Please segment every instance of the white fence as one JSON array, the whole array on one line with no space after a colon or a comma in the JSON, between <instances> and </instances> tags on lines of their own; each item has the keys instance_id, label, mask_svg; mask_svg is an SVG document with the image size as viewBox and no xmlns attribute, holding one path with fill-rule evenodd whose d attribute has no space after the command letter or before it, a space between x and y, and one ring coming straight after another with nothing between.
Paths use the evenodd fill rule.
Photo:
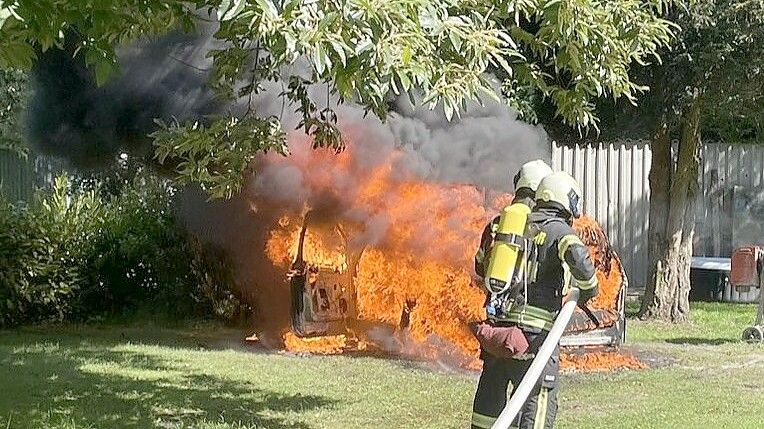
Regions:
<instances>
[{"instance_id":1,"label":"white fence","mask_svg":"<svg viewBox=\"0 0 764 429\"><path fill-rule=\"evenodd\" d=\"M599 221L622 260L625 269L633 285L644 285L646 281L647 253L647 235L649 208L649 192L648 177L650 166L650 153L649 144L645 141L620 141L608 145L580 147L563 147L553 144L552 151L552 168L568 172L576 178L581 185L583 193L584 212Z\"/></svg>"},{"instance_id":2,"label":"white fence","mask_svg":"<svg viewBox=\"0 0 764 429\"><path fill-rule=\"evenodd\" d=\"M582 186L585 213L593 216L600 222L621 258L632 285L640 287L646 284L647 260L647 242L649 211L649 187L648 178L651 152L647 141L641 140L631 141L625 140L605 145L565 147L552 144L552 167L571 173ZM764 145L733 145L721 143L706 143L703 149L700 173L696 219L696 234L695 255L710 256L729 256L732 249L732 209L733 187L740 186L750 189L761 189L764 185Z\"/></svg>"}]
</instances>

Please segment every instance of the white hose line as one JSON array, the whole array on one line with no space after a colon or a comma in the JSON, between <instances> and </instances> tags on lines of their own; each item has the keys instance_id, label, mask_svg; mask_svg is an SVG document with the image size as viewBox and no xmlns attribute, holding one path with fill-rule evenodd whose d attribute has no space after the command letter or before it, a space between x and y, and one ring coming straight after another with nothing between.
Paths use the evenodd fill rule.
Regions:
<instances>
[{"instance_id":1,"label":"white hose line","mask_svg":"<svg viewBox=\"0 0 764 429\"><path fill-rule=\"evenodd\" d=\"M562 307L547 337L541 346L530 366L510 400L493 425L491 429L508 429L525 403L529 395L535 386L552 354L559 343L561 337L576 307L579 294L579 288L572 288L570 294L568 301Z\"/></svg>"}]
</instances>

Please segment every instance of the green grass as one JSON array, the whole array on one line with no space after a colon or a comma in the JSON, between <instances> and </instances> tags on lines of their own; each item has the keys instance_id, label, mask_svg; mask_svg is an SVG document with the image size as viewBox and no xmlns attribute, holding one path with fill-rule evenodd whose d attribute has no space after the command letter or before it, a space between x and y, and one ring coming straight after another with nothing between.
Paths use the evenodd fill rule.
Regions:
<instances>
[{"instance_id":1,"label":"green grass","mask_svg":"<svg viewBox=\"0 0 764 429\"><path fill-rule=\"evenodd\" d=\"M681 325L673 325L665 323L653 322L648 323L637 320L630 320L628 324L628 340L636 342L671 342L677 344L719 344L737 342L741 337L743 329L754 322L756 311L756 304L743 304L700 302L691 302L691 322ZM636 313L636 309L630 309Z\"/></svg>"},{"instance_id":2,"label":"green grass","mask_svg":"<svg viewBox=\"0 0 764 429\"><path fill-rule=\"evenodd\" d=\"M15 428L419 428L467 428L476 375L437 369L410 362L363 357L301 357L265 352L242 343L243 332L211 326L169 328L112 325L45 327L0 331L0 427ZM606 374L564 375L561 393L561 407L556 428L764 428L764 347L737 342L740 331L753 317L753 307L727 304L706 304L694 307L694 324L679 328L636 321L630 323L632 346L640 355L658 359L662 368Z\"/></svg>"}]
</instances>

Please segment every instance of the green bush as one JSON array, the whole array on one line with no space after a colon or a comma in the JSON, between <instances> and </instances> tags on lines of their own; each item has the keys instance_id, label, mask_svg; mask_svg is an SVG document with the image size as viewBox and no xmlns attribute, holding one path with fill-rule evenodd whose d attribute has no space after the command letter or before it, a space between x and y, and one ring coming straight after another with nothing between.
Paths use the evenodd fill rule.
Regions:
<instances>
[{"instance_id":1,"label":"green bush","mask_svg":"<svg viewBox=\"0 0 764 429\"><path fill-rule=\"evenodd\" d=\"M87 180L74 183L65 177L58 177L51 191L40 193L31 205L12 205L5 201L0 203L0 324L5 325L50 320L57 321L68 319L85 320L139 312L173 318L214 316L228 320L239 317L248 310L231 292L233 283L230 265L223 252L205 247L186 233L175 216L173 203L174 189L162 180L140 173L114 193L104 193L98 181Z\"/></svg>"},{"instance_id":2,"label":"green bush","mask_svg":"<svg viewBox=\"0 0 764 429\"><path fill-rule=\"evenodd\" d=\"M20 204L15 206L3 200L0 227L0 320L5 324L46 319L62 320L70 311L73 296L86 277L85 263L90 254L91 244L101 230L104 208L101 202L93 191L69 194L70 183L66 177L57 177L50 195L37 195L31 206Z\"/></svg>"}]
</instances>

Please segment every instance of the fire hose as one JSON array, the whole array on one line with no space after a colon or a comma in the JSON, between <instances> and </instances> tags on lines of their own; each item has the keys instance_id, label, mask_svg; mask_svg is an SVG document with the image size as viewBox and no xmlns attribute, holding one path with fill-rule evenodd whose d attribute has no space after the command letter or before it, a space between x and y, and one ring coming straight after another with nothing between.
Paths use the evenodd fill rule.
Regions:
<instances>
[{"instance_id":1,"label":"fire hose","mask_svg":"<svg viewBox=\"0 0 764 429\"><path fill-rule=\"evenodd\" d=\"M567 301L562 307L547 337L540 347L528 370L504 409L494 423L491 429L508 429L517 416L540 377L547 363L558 344L575 310L579 296L579 288L572 288Z\"/></svg>"}]
</instances>

